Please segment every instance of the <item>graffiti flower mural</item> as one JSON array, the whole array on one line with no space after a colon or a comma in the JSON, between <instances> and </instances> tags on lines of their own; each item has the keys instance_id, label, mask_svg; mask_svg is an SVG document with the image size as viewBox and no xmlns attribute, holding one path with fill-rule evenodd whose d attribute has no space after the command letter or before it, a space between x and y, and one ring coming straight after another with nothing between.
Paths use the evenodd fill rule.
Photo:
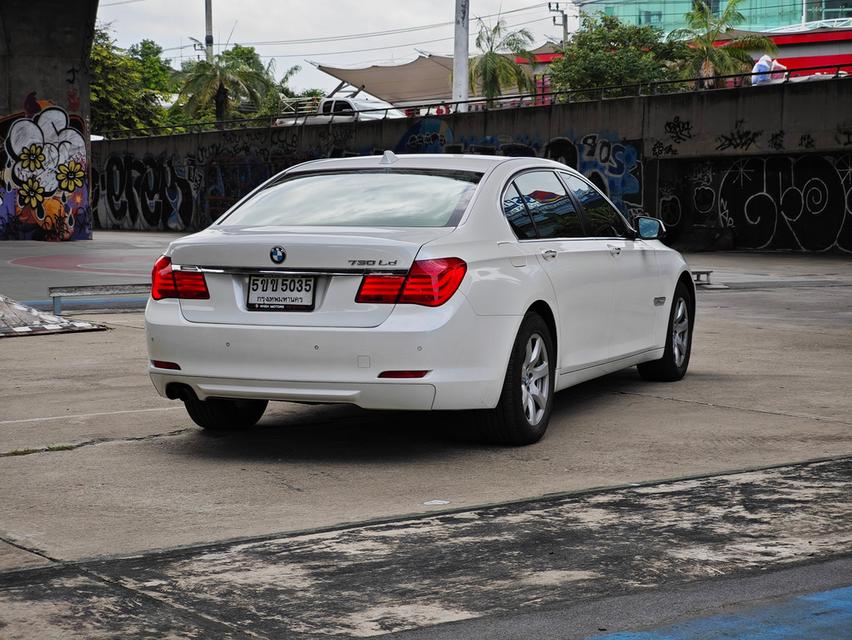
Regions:
<instances>
[{"instance_id":1,"label":"graffiti flower mural","mask_svg":"<svg viewBox=\"0 0 852 640\"><path fill-rule=\"evenodd\" d=\"M45 155L42 147L34 143L27 148L24 148L20 154L20 158L21 164L25 169L33 171L39 170L43 168L45 160Z\"/></svg>"},{"instance_id":2,"label":"graffiti flower mural","mask_svg":"<svg viewBox=\"0 0 852 640\"><path fill-rule=\"evenodd\" d=\"M69 192L73 192L77 189L82 187L84 181L85 173L81 164L71 159L67 164L61 164L57 169L57 177L60 189Z\"/></svg>"},{"instance_id":3,"label":"graffiti flower mural","mask_svg":"<svg viewBox=\"0 0 852 640\"><path fill-rule=\"evenodd\" d=\"M90 237L90 215L88 191L86 146L81 118L72 120L62 108L50 106L35 114L32 118L19 114L0 122L0 139L5 139L2 149L5 160L2 164L0 187L0 239L29 239L62 240Z\"/></svg>"},{"instance_id":4,"label":"graffiti flower mural","mask_svg":"<svg viewBox=\"0 0 852 640\"><path fill-rule=\"evenodd\" d=\"M28 178L20 188L18 192L18 198L20 206L24 207L26 206L35 209L41 206L44 200L45 189L37 181L32 178Z\"/></svg>"}]
</instances>

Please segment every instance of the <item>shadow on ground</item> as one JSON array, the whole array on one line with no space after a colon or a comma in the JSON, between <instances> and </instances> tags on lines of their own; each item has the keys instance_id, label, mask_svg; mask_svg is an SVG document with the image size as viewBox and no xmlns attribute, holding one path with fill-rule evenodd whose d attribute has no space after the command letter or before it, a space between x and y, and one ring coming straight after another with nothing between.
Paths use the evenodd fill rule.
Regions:
<instances>
[{"instance_id":1,"label":"shadow on ground","mask_svg":"<svg viewBox=\"0 0 852 640\"><path fill-rule=\"evenodd\" d=\"M248 461L306 462L341 462L379 463L441 458L453 453L494 448L479 423L482 413L474 411L433 411L429 412L371 411L344 405L302 405L294 412L292 404L271 403L261 421L251 429L219 432L197 430L191 437L172 442L172 453L218 459L244 459ZM631 369L561 391L556 395L549 431L570 429L574 416L584 412L614 393L654 389Z\"/></svg>"}]
</instances>

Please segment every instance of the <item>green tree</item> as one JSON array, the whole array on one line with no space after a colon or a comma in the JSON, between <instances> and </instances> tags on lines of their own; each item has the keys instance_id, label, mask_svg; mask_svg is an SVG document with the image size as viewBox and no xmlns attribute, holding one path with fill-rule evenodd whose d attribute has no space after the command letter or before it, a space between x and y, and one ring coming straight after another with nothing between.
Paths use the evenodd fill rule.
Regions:
<instances>
[{"instance_id":1,"label":"green tree","mask_svg":"<svg viewBox=\"0 0 852 640\"><path fill-rule=\"evenodd\" d=\"M695 0L691 11L685 15L686 27L674 31L669 34L669 41L682 41L688 44L681 65L683 76L691 78L704 78L750 71L754 62L750 52L755 51L773 52L777 49L774 44L768 37L757 35L747 35L735 37L721 46L714 45L721 36L747 19L738 9L743 0L729 0L721 13L716 17L709 5L702 0Z\"/></svg>"},{"instance_id":2,"label":"green tree","mask_svg":"<svg viewBox=\"0 0 852 640\"><path fill-rule=\"evenodd\" d=\"M479 30L474 44L481 53L470 61L469 82L472 93L480 92L490 104L503 93L504 89L516 88L521 92L532 89L532 81L524 68L513 60L517 56L529 59L533 59L528 50L533 41L532 34L526 29L515 31L508 31L504 20L499 18L495 24L488 26L480 17Z\"/></svg>"},{"instance_id":3,"label":"green tree","mask_svg":"<svg viewBox=\"0 0 852 640\"><path fill-rule=\"evenodd\" d=\"M159 125L164 117L164 110L160 103L158 93L145 87L143 80L143 68L140 61L118 47L110 34L109 25L100 24L96 26L90 57L91 80L90 89L92 131L96 133L117 130L127 130Z\"/></svg>"},{"instance_id":4,"label":"green tree","mask_svg":"<svg viewBox=\"0 0 852 640\"><path fill-rule=\"evenodd\" d=\"M291 105L294 103L293 98L299 97L299 94L290 88L289 84L294 75L301 71L301 67L297 64L287 69L280 80L275 83L273 79L273 85L266 95L257 112L257 116L272 116L280 114L283 112L292 110ZM272 61L266 66L271 79L274 75L274 65Z\"/></svg>"},{"instance_id":5,"label":"green tree","mask_svg":"<svg viewBox=\"0 0 852 640\"><path fill-rule=\"evenodd\" d=\"M210 112L211 105L217 122L235 116L236 109L242 101L250 101L255 111L261 106L268 92L274 89L274 81L269 68L264 66L253 48L237 45L215 57L212 63L202 59L186 65L181 73L182 87L180 93L180 99L187 114L196 118Z\"/></svg>"},{"instance_id":6,"label":"green tree","mask_svg":"<svg viewBox=\"0 0 852 640\"><path fill-rule=\"evenodd\" d=\"M139 62L141 71L143 86L148 89L165 95L178 92L179 87L175 78L176 72L171 65L171 60L162 58L163 48L150 39L143 39L142 41L129 47L127 52L133 58Z\"/></svg>"},{"instance_id":7,"label":"green tree","mask_svg":"<svg viewBox=\"0 0 852 640\"><path fill-rule=\"evenodd\" d=\"M583 14L581 26L564 48L564 56L551 64L550 71L552 87L557 91L592 87L634 85L674 78L676 61L685 54L686 46L679 41L666 41L661 31L649 26L634 26L623 23L617 17L600 14L594 15ZM607 95L618 95L632 92L627 89L609 91Z\"/></svg>"}]
</instances>

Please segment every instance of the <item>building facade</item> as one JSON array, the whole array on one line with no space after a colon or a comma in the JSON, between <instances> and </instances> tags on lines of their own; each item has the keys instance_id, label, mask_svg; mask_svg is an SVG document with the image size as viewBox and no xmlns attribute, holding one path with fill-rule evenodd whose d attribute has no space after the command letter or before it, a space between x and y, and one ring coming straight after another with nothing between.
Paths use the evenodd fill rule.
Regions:
<instances>
[{"instance_id":1,"label":"building facade","mask_svg":"<svg viewBox=\"0 0 852 640\"><path fill-rule=\"evenodd\" d=\"M755 31L774 29L800 24L803 20L803 8L805 15L805 22L852 18L852 0L743 0L739 10L746 18L746 22L737 27L741 29ZM690 9L694 0L575 0L582 12L592 14L598 12L614 16L629 24L654 26L668 32L684 26L684 16ZM706 0L716 14L724 9L727 0Z\"/></svg>"}]
</instances>

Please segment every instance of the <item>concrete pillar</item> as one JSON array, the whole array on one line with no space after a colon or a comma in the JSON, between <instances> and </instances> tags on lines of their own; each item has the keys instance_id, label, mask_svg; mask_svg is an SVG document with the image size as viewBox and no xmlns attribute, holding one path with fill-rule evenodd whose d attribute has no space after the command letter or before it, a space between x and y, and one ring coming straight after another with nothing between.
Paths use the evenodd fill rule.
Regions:
<instances>
[{"instance_id":1,"label":"concrete pillar","mask_svg":"<svg viewBox=\"0 0 852 640\"><path fill-rule=\"evenodd\" d=\"M0 161L0 240L30 239L39 240L91 239L92 211L90 199L89 80L88 59L93 36L98 0L38 0L1 0L0 5Z\"/></svg>"}]
</instances>

